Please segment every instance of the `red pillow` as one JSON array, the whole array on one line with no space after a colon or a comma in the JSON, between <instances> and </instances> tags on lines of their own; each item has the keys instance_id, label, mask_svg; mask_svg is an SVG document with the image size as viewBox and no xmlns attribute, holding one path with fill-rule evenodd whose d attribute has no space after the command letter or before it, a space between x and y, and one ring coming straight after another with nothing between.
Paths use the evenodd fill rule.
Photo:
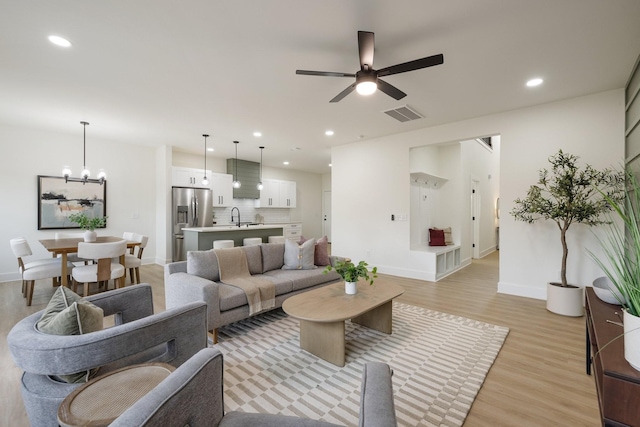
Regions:
<instances>
[{"instance_id":1,"label":"red pillow","mask_svg":"<svg viewBox=\"0 0 640 427\"><path fill-rule=\"evenodd\" d=\"M429 229L429 246L446 246L444 234L444 230L433 229Z\"/></svg>"}]
</instances>

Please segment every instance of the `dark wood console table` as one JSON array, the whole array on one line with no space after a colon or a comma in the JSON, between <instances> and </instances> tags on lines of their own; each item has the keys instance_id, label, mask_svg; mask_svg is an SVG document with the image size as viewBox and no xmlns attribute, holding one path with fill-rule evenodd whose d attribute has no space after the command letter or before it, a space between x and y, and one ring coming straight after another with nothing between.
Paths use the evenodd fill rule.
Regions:
<instances>
[{"instance_id":1,"label":"dark wood console table","mask_svg":"<svg viewBox=\"0 0 640 427\"><path fill-rule=\"evenodd\" d=\"M610 322L622 323L622 314L620 306L605 303L596 296L592 288L587 287L585 292L586 304L586 368L587 374L591 375L591 366L593 366L601 417L603 425L616 427L625 426L640 426L640 372L631 367L624 357L624 339L620 336L623 332L623 328L619 325ZM607 346L598 353L605 345Z\"/></svg>"}]
</instances>

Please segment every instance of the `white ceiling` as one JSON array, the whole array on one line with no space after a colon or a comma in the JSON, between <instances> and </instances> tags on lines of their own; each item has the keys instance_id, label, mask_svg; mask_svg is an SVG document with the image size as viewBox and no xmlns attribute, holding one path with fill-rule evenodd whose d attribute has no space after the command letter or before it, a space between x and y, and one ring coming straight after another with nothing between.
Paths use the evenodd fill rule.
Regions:
<instances>
[{"instance_id":1,"label":"white ceiling","mask_svg":"<svg viewBox=\"0 0 640 427\"><path fill-rule=\"evenodd\" d=\"M81 120L88 121L87 138L150 145L172 145L183 151L203 153L203 133L210 133L215 157L234 157L233 140L239 140L239 158L259 161L259 145L264 145L264 164L279 167L284 159L291 162L290 168L327 173L331 146L623 87L640 52L640 0L390 0L384 1L222 0L90 0L0 0L0 122L65 133L82 140ZM352 79L295 75L295 69L354 72L358 69L357 30L374 31L376 39L375 69L443 52L443 65L384 78L409 95L399 102L380 92L366 98L353 92L337 104L328 101L352 83ZM381 111L407 104L426 118L402 124L388 117ZM74 44L69 50L52 45L46 38L52 34L63 36ZM539 75L546 83L535 89L525 88L525 81ZM324 136L326 128L336 131L333 137ZM265 135L259 139L251 134L258 129Z\"/></svg>"}]
</instances>

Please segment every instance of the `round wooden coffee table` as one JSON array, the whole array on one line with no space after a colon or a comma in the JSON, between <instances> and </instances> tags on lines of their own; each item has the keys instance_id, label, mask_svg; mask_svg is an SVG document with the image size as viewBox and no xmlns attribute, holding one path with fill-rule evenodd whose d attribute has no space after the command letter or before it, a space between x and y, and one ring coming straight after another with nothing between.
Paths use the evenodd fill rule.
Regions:
<instances>
[{"instance_id":1,"label":"round wooden coffee table","mask_svg":"<svg viewBox=\"0 0 640 427\"><path fill-rule=\"evenodd\" d=\"M163 363L151 363L147 364L134 365L117 370L98 377L80 386L64 399L58 410L58 421L62 427L81 426L107 426L126 410L155 387L175 370L173 366Z\"/></svg>"}]
</instances>

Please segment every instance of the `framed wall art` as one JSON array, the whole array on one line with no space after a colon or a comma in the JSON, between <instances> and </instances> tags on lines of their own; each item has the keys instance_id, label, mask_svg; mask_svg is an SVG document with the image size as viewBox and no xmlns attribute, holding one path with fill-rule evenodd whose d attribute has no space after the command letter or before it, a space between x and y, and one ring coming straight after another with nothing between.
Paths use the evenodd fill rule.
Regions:
<instances>
[{"instance_id":1,"label":"framed wall art","mask_svg":"<svg viewBox=\"0 0 640 427\"><path fill-rule=\"evenodd\" d=\"M75 229L79 228L78 224L71 222L67 217L73 213L84 212L90 217L101 217L106 216L106 180L101 185L99 180L89 180L85 183L78 179L69 179L66 183L64 177L43 176L39 174L38 179L38 230L55 229Z\"/></svg>"}]
</instances>

